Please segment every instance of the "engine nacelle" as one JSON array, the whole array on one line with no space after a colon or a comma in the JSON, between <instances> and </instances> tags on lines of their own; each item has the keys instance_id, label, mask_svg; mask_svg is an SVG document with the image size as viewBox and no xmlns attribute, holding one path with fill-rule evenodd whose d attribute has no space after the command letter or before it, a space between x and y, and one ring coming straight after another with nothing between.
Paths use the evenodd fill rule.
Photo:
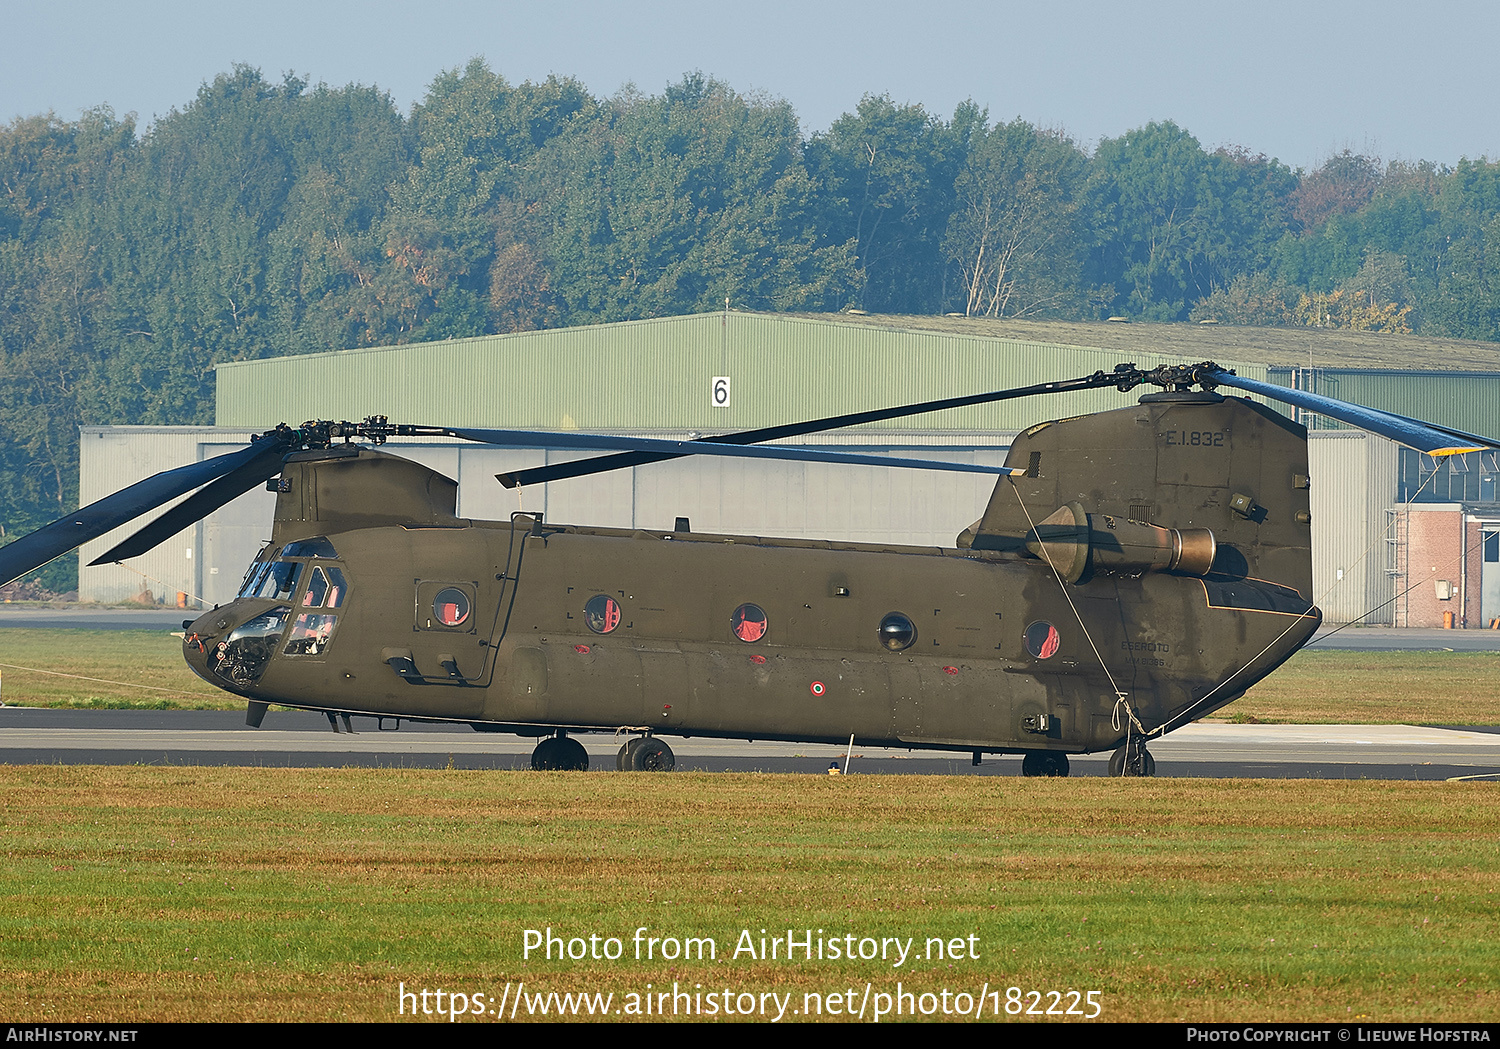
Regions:
<instances>
[{"instance_id":1,"label":"engine nacelle","mask_svg":"<svg viewBox=\"0 0 1500 1049\"><path fill-rule=\"evenodd\" d=\"M1077 583L1091 570L1099 572L1133 574L1148 572L1169 572L1202 577L1210 572L1218 548L1212 531L1206 528L1172 529L1106 514L1088 514L1080 503L1074 502L1062 507L1037 524L1028 537L1024 548L1036 558L1050 562L1066 582Z\"/></svg>"}]
</instances>

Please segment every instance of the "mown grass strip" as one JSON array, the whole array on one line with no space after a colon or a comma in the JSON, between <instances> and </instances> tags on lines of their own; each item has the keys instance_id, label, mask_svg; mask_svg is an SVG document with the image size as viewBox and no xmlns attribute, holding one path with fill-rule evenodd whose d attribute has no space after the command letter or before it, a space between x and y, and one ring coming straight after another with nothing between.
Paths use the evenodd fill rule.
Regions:
<instances>
[{"instance_id":1,"label":"mown grass strip","mask_svg":"<svg viewBox=\"0 0 1500 1049\"><path fill-rule=\"evenodd\" d=\"M1500 971L1500 812L1491 783L1055 780L877 776L643 775L135 768L1 767L0 1009L14 1020L387 1019L396 1015L398 986L493 994L524 980L529 991L636 993L678 985L795 996L855 989L978 992L981 987L1097 991L1107 1020L1483 1020L1497 1015ZM746 930L754 941L792 929L883 939L974 938L979 958L907 963L733 958ZM523 931L549 929L562 938L619 937L627 952L621 960L522 958ZM630 938L643 926L650 938L712 937L717 960L634 960Z\"/></svg>"},{"instance_id":2,"label":"mown grass strip","mask_svg":"<svg viewBox=\"0 0 1500 1049\"><path fill-rule=\"evenodd\" d=\"M168 709L229 709L243 706L243 701L212 688L192 673L183 659L181 640L166 630L102 630L7 628L0 629L0 663L32 669L1 669L0 699L9 705L64 707ZM100 680L87 681L58 675L77 675Z\"/></svg>"},{"instance_id":3,"label":"mown grass strip","mask_svg":"<svg viewBox=\"0 0 1500 1049\"><path fill-rule=\"evenodd\" d=\"M1500 725L1500 652L1393 651L1319 650L1300 651L1289 662L1219 714L1236 720L1292 723Z\"/></svg>"}]
</instances>

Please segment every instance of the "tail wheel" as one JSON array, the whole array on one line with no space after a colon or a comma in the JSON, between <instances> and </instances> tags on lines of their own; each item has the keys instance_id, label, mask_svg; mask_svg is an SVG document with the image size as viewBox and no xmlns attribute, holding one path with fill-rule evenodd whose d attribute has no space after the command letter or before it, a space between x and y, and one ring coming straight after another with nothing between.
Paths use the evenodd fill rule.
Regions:
<instances>
[{"instance_id":1,"label":"tail wheel","mask_svg":"<svg viewBox=\"0 0 1500 1049\"><path fill-rule=\"evenodd\" d=\"M675 756L668 745L653 736L631 741L637 744L629 753L630 767L632 771L663 772L671 772L675 767Z\"/></svg>"},{"instance_id":2,"label":"tail wheel","mask_svg":"<svg viewBox=\"0 0 1500 1049\"><path fill-rule=\"evenodd\" d=\"M1108 766L1110 775L1115 777L1130 776L1154 776L1156 772L1156 764L1154 758L1143 745L1127 743L1112 754ZM1129 754L1132 749L1134 754Z\"/></svg>"}]
</instances>

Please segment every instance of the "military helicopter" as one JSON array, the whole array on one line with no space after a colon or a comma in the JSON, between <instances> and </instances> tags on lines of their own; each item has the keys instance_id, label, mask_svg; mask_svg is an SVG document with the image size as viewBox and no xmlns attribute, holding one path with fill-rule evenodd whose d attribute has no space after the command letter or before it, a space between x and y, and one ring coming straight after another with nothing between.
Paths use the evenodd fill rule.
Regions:
<instances>
[{"instance_id":1,"label":"military helicopter","mask_svg":"<svg viewBox=\"0 0 1500 1049\"><path fill-rule=\"evenodd\" d=\"M184 657L203 680L248 700L247 722L259 727L270 704L325 712L335 731L354 716L454 722L536 738L534 769L586 769L589 757L575 734L607 731L625 737L615 762L620 770L672 770L675 758L663 736L693 736L883 746L1022 755L1025 776L1067 776L1070 754L1110 751L1112 775L1152 775L1148 741L1232 702L1308 642L1322 619L1313 598L1306 429L1262 404L1216 392L1226 386L1317 411L1439 456L1498 445L1491 439L1248 379L1209 363L1141 370L1132 364L1074 379L684 441L392 424L383 417L276 427L242 450L154 476L0 548L0 580L9 580L187 493L194 493L92 563L110 563L145 552L260 483L277 493L272 539L250 566L236 600L184 623ZM985 514L943 549L695 533L606 529L554 523L523 511L502 522L456 518L456 481L381 448L390 437L439 435L496 445L570 447L616 453L497 477L510 487L699 454L799 459L999 474ZM1161 388L1129 407L1034 425L1014 441L1004 467L894 459L766 444L787 437L979 403L1113 386L1126 393L1145 383Z\"/></svg>"}]
</instances>

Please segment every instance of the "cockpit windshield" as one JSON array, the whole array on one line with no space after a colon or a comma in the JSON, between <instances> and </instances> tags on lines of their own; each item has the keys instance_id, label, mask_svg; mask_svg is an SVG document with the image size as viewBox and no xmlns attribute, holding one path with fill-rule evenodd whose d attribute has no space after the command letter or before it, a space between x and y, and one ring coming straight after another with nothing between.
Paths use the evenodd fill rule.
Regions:
<instances>
[{"instance_id":1,"label":"cockpit windshield","mask_svg":"<svg viewBox=\"0 0 1500 1049\"><path fill-rule=\"evenodd\" d=\"M295 592L304 566L302 562L294 562L279 560L267 563L252 591L244 596L289 600Z\"/></svg>"},{"instance_id":2,"label":"cockpit windshield","mask_svg":"<svg viewBox=\"0 0 1500 1049\"><path fill-rule=\"evenodd\" d=\"M321 536L289 543L283 548L270 550L250 566L237 596L241 598L251 597L289 600L295 593L303 572L303 561L294 559L333 559L338 556L329 539ZM323 606L326 594L332 589L334 596L328 607L337 607L345 590L341 575L336 568L329 566L328 571L339 575L337 581L330 584L330 578L319 571L310 584L318 587L317 600L310 602L315 606Z\"/></svg>"},{"instance_id":3,"label":"cockpit windshield","mask_svg":"<svg viewBox=\"0 0 1500 1049\"><path fill-rule=\"evenodd\" d=\"M250 564L237 595L240 598L252 596L259 585L263 576L269 569L270 562L280 550L276 550L264 555L258 558Z\"/></svg>"}]
</instances>

